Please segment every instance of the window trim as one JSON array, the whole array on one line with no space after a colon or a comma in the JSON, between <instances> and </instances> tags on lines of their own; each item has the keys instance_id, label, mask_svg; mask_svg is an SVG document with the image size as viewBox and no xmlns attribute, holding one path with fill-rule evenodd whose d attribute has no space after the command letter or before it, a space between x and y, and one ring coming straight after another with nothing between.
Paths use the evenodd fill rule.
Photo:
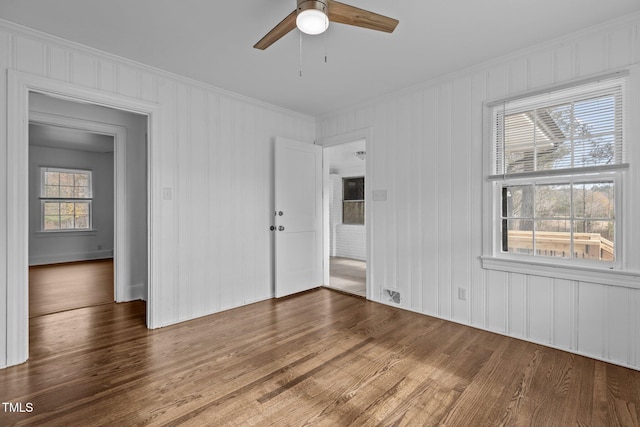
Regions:
<instances>
[{"instance_id":1,"label":"window trim","mask_svg":"<svg viewBox=\"0 0 640 427\"><path fill-rule=\"evenodd\" d=\"M85 169L65 167L39 166L40 176L40 187L39 191L40 209L40 229L37 233L48 234L62 234L95 232L93 225L93 171L90 169ZM48 202L72 203L81 202L88 203L88 228L53 229L45 229L45 204ZM44 195L45 181L45 172L78 173L87 173L89 181L89 197L47 197Z\"/></svg>"},{"instance_id":2,"label":"window trim","mask_svg":"<svg viewBox=\"0 0 640 427\"><path fill-rule=\"evenodd\" d=\"M640 289L640 261L630 256L630 251L637 251L640 245L635 243L635 237L639 234L640 228L631 222L632 212L640 206L640 185L632 181L632 176L637 176L637 166L640 162L640 149L627 141L635 141L640 135L640 125L629 119L640 112L640 105L633 98L640 90L640 67L631 67L604 75L600 75L556 85L552 85L532 91L483 102L482 132L483 140L482 159L483 177L481 202L482 206L482 250L479 260L483 269L503 272L589 282ZM603 174L613 174L617 176L616 191L616 240L617 260L616 265L586 264L578 263L571 260L536 257L509 256L496 251L496 231L500 224L500 219L496 210L496 192L505 177L488 178L493 174L493 133L492 110L497 104L550 92L608 78L626 76L628 80L625 92L627 99L623 126L626 142L624 163L605 171L593 171L593 177ZM528 177L509 177L509 181Z\"/></svg>"}]
</instances>

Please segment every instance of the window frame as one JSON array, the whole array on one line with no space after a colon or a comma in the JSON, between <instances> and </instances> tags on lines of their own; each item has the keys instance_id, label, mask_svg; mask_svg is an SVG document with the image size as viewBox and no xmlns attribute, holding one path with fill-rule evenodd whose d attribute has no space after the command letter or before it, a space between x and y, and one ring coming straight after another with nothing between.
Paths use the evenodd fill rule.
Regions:
<instances>
[{"instance_id":1,"label":"window frame","mask_svg":"<svg viewBox=\"0 0 640 427\"><path fill-rule=\"evenodd\" d=\"M633 208L639 203L634 196L638 195L638 188L630 179L635 164L640 160L639 151L633 147L634 137L640 134L635 123L629 120L637 110L635 103L628 101L639 89L631 84L639 78L637 69L620 71L605 75L553 86L496 100L488 100L483 103L483 140L482 253L480 257L482 268L490 270L584 281L639 288L637 281L640 276L637 263L629 258L628 251L634 247L634 237L639 229L630 226ZM568 173L549 174L548 178L542 174L537 177L525 176L495 177L495 156L492 138L494 134L493 109L498 104L527 98L611 78L625 78L627 85L622 94L628 99L622 113L625 157L622 164L599 170L581 170L573 178L575 182L583 176L585 181L600 179L614 181L615 191L615 246L616 258L613 263L600 261L586 261L556 257L503 253L501 243L501 186L515 183L520 184L536 179L540 182L549 182L558 183L574 174Z\"/></svg>"},{"instance_id":2,"label":"window frame","mask_svg":"<svg viewBox=\"0 0 640 427\"><path fill-rule=\"evenodd\" d=\"M54 233L67 233L90 232L94 231L93 226L93 171L89 169L59 167L39 166L40 176L40 189L39 193L40 207L40 232L45 234ZM45 229L45 204L52 203L74 203L74 210L76 203L86 204L88 208L88 223L86 228L76 228L74 220L74 228L69 228ZM74 173L75 174L88 174L88 186L89 197L49 197L45 196L46 172Z\"/></svg>"}]
</instances>

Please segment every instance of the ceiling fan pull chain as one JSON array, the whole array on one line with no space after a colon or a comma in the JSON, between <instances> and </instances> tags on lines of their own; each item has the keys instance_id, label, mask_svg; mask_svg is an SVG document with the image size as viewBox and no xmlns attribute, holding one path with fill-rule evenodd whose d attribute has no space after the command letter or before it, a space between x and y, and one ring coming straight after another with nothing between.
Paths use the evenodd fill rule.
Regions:
<instances>
[{"instance_id":1,"label":"ceiling fan pull chain","mask_svg":"<svg viewBox=\"0 0 640 427\"><path fill-rule=\"evenodd\" d=\"M328 50L327 45L328 47L327 35L327 31L325 31L324 34L325 49L324 62L327 63L327 58L328 56L327 52Z\"/></svg>"},{"instance_id":2,"label":"ceiling fan pull chain","mask_svg":"<svg viewBox=\"0 0 640 427\"><path fill-rule=\"evenodd\" d=\"M302 33L301 31L297 31L299 32L299 77L302 77Z\"/></svg>"}]
</instances>

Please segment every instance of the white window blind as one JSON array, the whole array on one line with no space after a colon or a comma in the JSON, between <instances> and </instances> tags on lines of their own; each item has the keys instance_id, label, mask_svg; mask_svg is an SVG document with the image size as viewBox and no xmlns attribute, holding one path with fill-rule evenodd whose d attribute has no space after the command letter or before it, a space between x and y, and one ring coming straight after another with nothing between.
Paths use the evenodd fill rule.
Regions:
<instances>
[{"instance_id":1,"label":"white window blind","mask_svg":"<svg viewBox=\"0 0 640 427\"><path fill-rule=\"evenodd\" d=\"M489 179L499 179L532 176L556 175L570 173L608 170L626 166L625 162L623 139L624 91L626 76L616 76L546 93L500 102L491 106L493 167Z\"/></svg>"}]
</instances>

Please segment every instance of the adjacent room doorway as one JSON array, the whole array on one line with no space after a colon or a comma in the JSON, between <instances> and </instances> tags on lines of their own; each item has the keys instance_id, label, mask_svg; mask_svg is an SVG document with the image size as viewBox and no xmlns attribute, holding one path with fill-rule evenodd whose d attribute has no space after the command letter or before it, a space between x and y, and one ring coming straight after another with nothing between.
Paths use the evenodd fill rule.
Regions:
<instances>
[{"instance_id":1,"label":"adjacent room doorway","mask_svg":"<svg viewBox=\"0 0 640 427\"><path fill-rule=\"evenodd\" d=\"M325 145L323 151L323 159L325 174L324 180L325 230L325 264L328 268L328 279L325 274L325 286L344 292L367 298L367 255L368 251L367 238L368 233L367 222L367 173L366 138L359 138L351 141L340 141L335 144Z\"/></svg>"}]
</instances>

